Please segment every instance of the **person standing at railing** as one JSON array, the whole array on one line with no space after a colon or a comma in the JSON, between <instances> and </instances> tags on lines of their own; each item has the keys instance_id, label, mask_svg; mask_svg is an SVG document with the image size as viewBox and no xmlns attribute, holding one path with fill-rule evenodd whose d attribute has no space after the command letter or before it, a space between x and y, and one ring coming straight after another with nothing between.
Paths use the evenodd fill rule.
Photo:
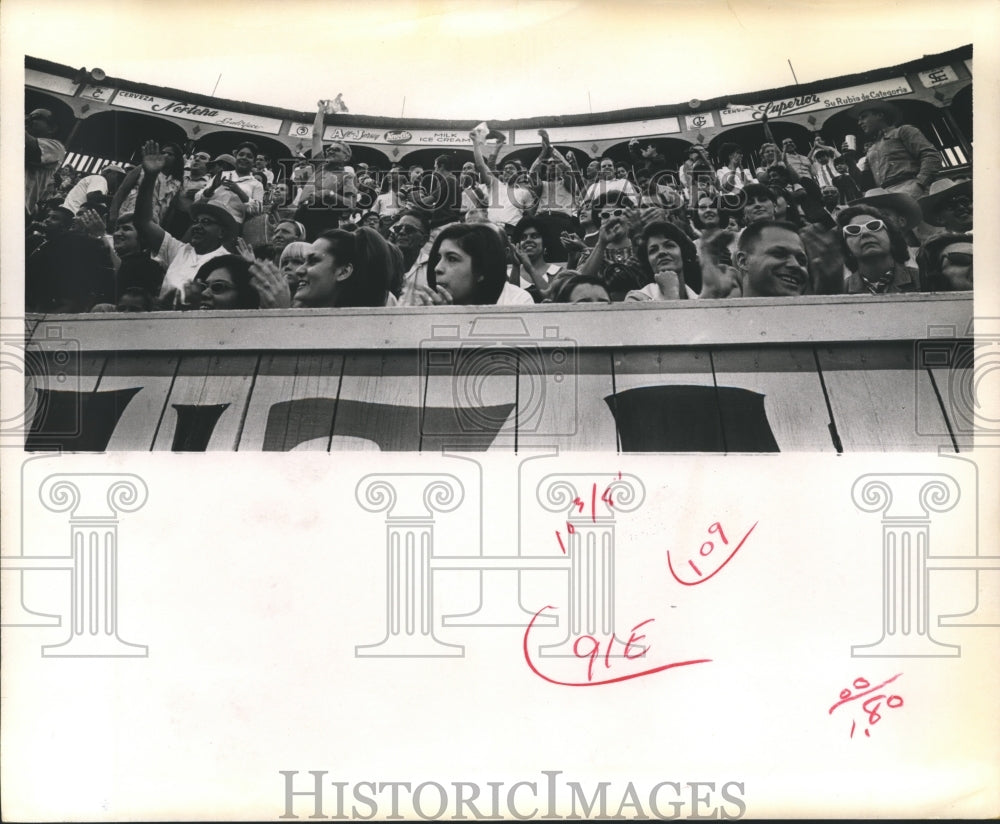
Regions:
<instances>
[{"instance_id":1,"label":"person standing at railing","mask_svg":"<svg viewBox=\"0 0 1000 824\"><path fill-rule=\"evenodd\" d=\"M898 107L886 100L870 100L853 105L847 112L856 118L861 129L872 142L866 153L866 168L871 172L876 186L892 192L901 192L917 199L926 194L932 181L943 166L941 154L918 128L902 123L902 114Z\"/></svg>"}]
</instances>

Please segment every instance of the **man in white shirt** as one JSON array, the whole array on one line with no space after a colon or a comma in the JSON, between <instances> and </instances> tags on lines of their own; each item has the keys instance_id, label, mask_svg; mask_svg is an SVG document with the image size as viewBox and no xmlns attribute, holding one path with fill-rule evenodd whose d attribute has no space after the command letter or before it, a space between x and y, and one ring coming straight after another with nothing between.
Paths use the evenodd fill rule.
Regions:
<instances>
[{"instance_id":1,"label":"man in white shirt","mask_svg":"<svg viewBox=\"0 0 1000 824\"><path fill-rule=\"evenodd\" d=\"M184 243L163 230L152 218L152 201L156 180L165 165L157 143L148 140L143 149L143 179L139 186L135 207L134 224L149 249L153 251L166 270L161 291L161 297L173 290L177 290L178 298L182 298L184 284L193 279L201 265L212 258L229 253L223 244L237 236L243 217L241 201L235 197L211 201L204 199L196 201L191 208L192 223L188 243Z\"/></svg>"},{"instance_id":2,"label":"man in white shirt","mask_svg":"<svg viewBox=\"0 0 1000 824\"><path fill-rule=\"evenodd\" d=\"M584 196L585 201L595 201L597 197L615 192L620 192L635 203L640 201L640 191L626 178L616 178L615 162L609 157L605 157L600 160L598 180L590 186Z\"/></svg>"},{"instance_id":3,"label":"man in white shirt","mask_svg":"<svg viewBox=\"0 0 1000 824\"><path fill-rule=\"evenodd\" d=\"M239 198L247 215L260 214L263 208L264 190L263 184L253 174L257 150L254 144L247 142L237 147L233 156L235 163L235 170L222 172L213 183L195 194L196 201L212 199L220 188L227 189Z\"/></svg>"},{"instance_id":4,"label":"man in white shirt","mask_svg":"<svg viewBox=\"0 0 1000 824\"><path fill-rule=\"evenodd\" d=\"M429 253L432 244L428 236L428 226L425 218L413 210L405 210L400 213L388 232L388 239L397 246L402 253L405 272L403 276L403 293L413 290L414 285L427 286L426 272Z\"/></svg>"},{"instance_id":5,"label":"man in white shirt","mask_svg":"<svg viewBox=\"0 0 1000 824\"><path fill-rule=\"evenodd\" d=\"M263 174L267 181L269 187L274 182L275 178L274 172L269 168L271 158L266 154L259 151L255 157L255 170Z\"/></svg>"},{"instance_id":6,"label":"man in white shirt","mask_svg":"<svg viewBox=\"0 0 1000 824\"><path fill-rule=\"evenodd\" d=\"M726 143L719 149L719 159L722 164L716 173L721 188L724 193L734 192L742 190L745 185L756 181L747 168L742 167L743 151L741 147L733 143Z\"/></svg>"},{"instance_id":7,"label":"man in white shirt","mask_svg":"<svg viewBox=\"0 0 1000 824\"><path fill-rule=\"evenodd\" d=\"M102 196L113 197L124 179L126 172L124 168L116 164L108 164L98 174L88 175L80 179L66 196L62 205L75 215L83 208Z\"/></svg>"},{"instance_id":8,"label":"man in white shirt","mask_svg":"<svg viewBox=\"0 0 1000 824\"><path fill-rule=\"evenodd\" d=\"M517 169L512 163L505 163L503 169L503 177L497 177L487 164L483 154L484 138L478 131L471 131L470 136L473 145L474 161L482 179L485 183L489 200L487 210L487 215L490 222L502 227L513 227L520 220L524 209L531 205L533 197L530 191L520 186L515 182Z\"/></svg>"}]
</instances>

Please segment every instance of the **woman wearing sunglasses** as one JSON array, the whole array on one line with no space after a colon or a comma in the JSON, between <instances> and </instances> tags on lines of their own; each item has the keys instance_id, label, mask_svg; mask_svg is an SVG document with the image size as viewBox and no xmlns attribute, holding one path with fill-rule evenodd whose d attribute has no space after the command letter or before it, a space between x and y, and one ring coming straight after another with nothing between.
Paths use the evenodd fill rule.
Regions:
<instances>
[{"instance_id":1,"label":"woman wearing sunglasses","mask_svg":"<svg viewBox=\"0 0 1000 824\"><path fill-rule=\"evenodd\" d=\"M211 259L200 267L194 279L184 286L187 307L202 310L257 309L261 306L258 294L251 284L250 263L239 255L223 255Z\"/></svg>"},{"instance_id":2,"label":"woman wearing sunglasses","mask_svg":"<svg viewBox=\"0 0 1000 824\"><path fill-rule=\"evenodd\" d=\"M630 291L640 290L652 282L652 275L644 270L635 253L629 233L629 210L635 207L635 202L616 192L596 198L591 212L594 225L599 227L597 242L587 257L578 263L577 268L581 274L599 277L604 283L613 301L622 301Z\"/></svg>"},{"instance_id":3,"label":"woman wearing sunglasses","mask_svg":"<svg viewBox=\"0 0 1000 824\"><path fill-rule=\"evenodd\" d=\"M852 274L845 283L845 291L850 294L894 294L921 290L918 269L905 265L909 254L905 237L896 225L878 209L865 205L848 207L837 215L837 226L845 263Z\"/></svg>"}]
</instances>

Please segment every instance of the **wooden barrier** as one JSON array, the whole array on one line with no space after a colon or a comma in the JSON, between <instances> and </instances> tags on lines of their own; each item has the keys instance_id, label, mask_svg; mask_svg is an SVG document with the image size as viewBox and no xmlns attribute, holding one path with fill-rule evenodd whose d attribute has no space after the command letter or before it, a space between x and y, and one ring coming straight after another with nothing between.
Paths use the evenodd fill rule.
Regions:
<instances>
[{"instance_id":1,"label":"wooden barrier","mask_svg":"<svg viewBox=\"0 0 1000 824\"><path fill-rule=\"evenodd\" d=\"M384 451L513 450L528 444L579 450L679 452L872 451L935 451L941 446L959 447L972 419L953 386L972 366L952 356L957 347L971 347L972 294L884 295L681 302L608 306L462 307L32 316L25 328L39 367L27 377L26 400L36 410L27 443L28 449L115 450L309 450L380 449Z\"/></svg>"}]
</instances>

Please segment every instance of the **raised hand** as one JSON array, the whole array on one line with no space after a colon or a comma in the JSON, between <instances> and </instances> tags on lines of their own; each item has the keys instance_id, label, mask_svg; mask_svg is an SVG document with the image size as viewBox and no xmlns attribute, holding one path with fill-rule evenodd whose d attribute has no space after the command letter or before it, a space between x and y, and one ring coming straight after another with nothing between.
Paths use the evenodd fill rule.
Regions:
<instances>
[{"instance_id":1,"label":"raised hand","mask_svg":"<svg viewBox=\"0 0 1000 824\"><path fill-rule=\"evenodd\" d=\"M165 157L160 151L159 145L156 141L150 140L143 145L143 169L149 174L155 175L161 172L165 166L166 161Z\"/></svg>"},{"instance_id":2,"label":"raised hand","mask_svg":"<svg viewBox=\"0 0 1000 824\"><path fill-rule=\"evenodd\" d=\"M287 279L272 261L256 261L250 266L251 284L258 294L261 309L286 308L291 307L291 293ZM249 250L248 245L240 239L237 244L239 249L241 243ZM241 247L239 252L245 257L247 256Z\"/></svg>"},{"instance_id":3,"label":"raised hand","mask_svg":"<svg viewBox=\"0 0 1000 824\"><path fill-rule=\"evenodd\" d=\"M237 239L236 244L238 254L251 264L256 263L256 257L252 248L242 237Z\"/></svg>"}]
</instances>

